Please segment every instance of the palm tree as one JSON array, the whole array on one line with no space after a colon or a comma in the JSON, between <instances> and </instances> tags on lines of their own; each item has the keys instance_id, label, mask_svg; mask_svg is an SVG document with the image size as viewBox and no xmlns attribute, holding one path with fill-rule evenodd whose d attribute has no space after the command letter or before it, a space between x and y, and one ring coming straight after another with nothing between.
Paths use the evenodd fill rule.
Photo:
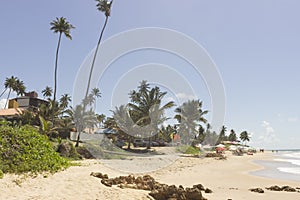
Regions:
<instances>
[{"instance_id":1,"label":"palm tree","mask_svg":"<svg viewBox=\"0 0 300 200\"><path fill-rule=\"evenodd\" d=\"M188 143L190 139L195 138L198 133L197 129L196 129L200 124L198 123L206 123L207 121L204 117L204 115L208 113L208 111L203 111L202 108L202 102L198 100L190 100L186 102L185 102L179 107L175 109L176 114L174 118L179 122L179 132L182 134L184 142L187 144Z\"/></svg>"},{"instance_id":2,"label":"palm tree","mask_svg":"<svg viewBox=\"0 0 300 200\"><path fill-rule=\"evenodd\" d=\"M149 139L149 143L147 148L150 148L151 141L151 137L159 132L158 125L162 123L168 119L164 117L164 111L174 106L175 105L173 101L171 101L163 105L162 105L162 100L167 93L168 92L161 92L159 87L150 88L149 84L145 81L142 81L139 87L138 86L138 91L134 90L129 93L131 101L128 105L130 109L130 115L134 123L142 127L146 127L149 129L144 131L144 132Z\"/></svg>"},{"instance_id":3,"label":"palm tree","mask_svg":"<svg viewBox=\"0 0 300 200\"><path fill-rule=\"evenodd\" d=\"M247 131L243 131L240 135L240 139L245 143L248 141L250 141L249 135Z\"/></svg>"},{"instance_id":4,"label":"palm tree","mask_svg":"<svg viewBox=\"0 0 300 200\"><path fill-rule=\"evenodd\" d=\"M93 71L95 62L97 55L98 50L103 36L103 34L105 30L108 20L109 16L110 16L111 8L113 1L113 0L109 2L110 1L104 0L96 0L97 2L97 6L96 4L97 9L101 12L104 12L105 16L105 21L100 34L99 38L94 55L92 63L90 70L87 87L86 91L85 98L88 96L89 92L90 84Z\"/></svg>"},{"instance_id":5,"label":"palm tree","mask_svg":"<svg viewBox=\"0 0 300 200\"><path fill-rule=\"evenodd\" d=\"M99 128L103 126L100 125L103 125L106 117L104 114L96 114L97 119L99 123Z\"/></svg>"},{"instance_id":6,"label":"palm tree","mask_svg":"<svg viewBox=\"0 0 300 200\"><path fill-rule=\"evenodd\" d=\"M236 141L237 139L237 137L235 132L232 128L230 131L230 135L228 136L228 140L231 141Z\"/></svg>"},{"instance_id":7,"label":"palm tree","mask_svg":"<svg viewBox=\"0 0 300 200\"><path fill-rule=\"evenodd\" d=\"M53 30L54 33L59 33L59 37L57 46L55 63L54 76L54 89L53 100L54 104L56 100L57 82L57 76L58 60L58 56L61 40L62 33L63 34L72 41L72 37L70 33L71 29L72 29L76 28L65 19L67 18L61 17L59 18L57 18L50 23L51 27L50 30ZM54 112L53 110L52 123L54 119Z\"/></svg>"},{"instance_id":8,"label":"palm tree","mask_svg":"<svg viewBox=\"0 0 300 200\"><path fill-rule=\"evenodd\" d=\"M221 142L226 140L227 139L225 133L226 135L227 129L227 127L223 125L221 129L217 143L218 144L222 143Z\"/></svg>"},{"instance_id":9,"label":"palm tree","mask_svg":"<svg viewBox=\"0 0 300 200\"><path fill-rule=\"evenodd\" d=\"M131 118L128 107L124 105L119 106L121 107L116 107L114 112L113 110L113 117L116 123L115 122L115 127L111 127L118 130L119 137L129 142L128 143L127 149L130 149L131 144L133 141L135 133L136 135L136 130L135 125Z\"/></svg>"},{"instance_id":10,"label":"palm tree","mask_svg":"<svg viewBox=\"0 0 300 200\"><path fill-rule=\"evenodd\" d=\"M94 106L94 110L96 110L96 99L100 97L101 97L101 93L99 88L93 88L91 94L93 95L95 99Z\"/></svg>"},{"instance_id":11,"label":"palm tree","mask_svg":"<svg viewBox=\"0 0 300 200\"><path fill-rule=\"evenodd\" d=\"M10 77L12 78L6 78L5 82L4 84L6 89L9 89L9 91L6 102L4 107L5 109L7 105L9 100L10 95L12 90L14 91L16 89L16 85L18 78L13 76Z\"/></svg>"},{"instance_id":12,"label":"palm tree","mask_svg":"<svg viewBox=\"0 0 300 200\"><path fill-rule=\"evenodd\" d=\"M71 102L71 96L70 98L69 94L65 94L61 96L60 101L60 106L64 109L68 107L69 102Z\"/></svg>"},{"instance_id":13,"label":"palm tree","mask_svg":"<svg viewBox=\"0 0 300 200\"><path fill-rule=\"evenodd\" d=\"M53 91L51 87L47 86L46 87L43 91L42 89L42 93L45 100L46 96L47 98L48 96L49 100L52 95Z\"/></svg>"},{"instance_id":14,"label":"palm tree","mask_svg":"<svg viewBox=\"0 0 300 200\"><path fill-rule=\"evenodd\" d=\"M17 96L21 95L21 96L25 94L26 86L25 87L24 82L18 79L17 78L15 86L15 90L17 94Z\"/></svg>"}]
</instances>

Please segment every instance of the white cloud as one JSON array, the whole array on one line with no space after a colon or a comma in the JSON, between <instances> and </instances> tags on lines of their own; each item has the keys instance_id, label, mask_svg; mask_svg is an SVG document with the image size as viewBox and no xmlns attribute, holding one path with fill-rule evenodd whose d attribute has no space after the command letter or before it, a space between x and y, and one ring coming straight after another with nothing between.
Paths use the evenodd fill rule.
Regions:
<instances>
[{"instance_id":1,"label":"white cloud","mask_svg":"<svg viewBox=\"0 0 300 200\"><path fill-rule=\"evenodd\" d=\"M6 99L1 99L0 102L0 109L3 109L5 105L6 101Z\"/></svg>"},{"instance_id":2,"label":"white cloud","mask_svg":"<svg viewBox=\"0 0 300 200\"><path fill-rule=\"evenodd\" d=\"M261 126L264 128L264 133L258 137L259 141L259 143L266 144L270 144L275 143L279 141L275 134L275 130L274 129L269 122L265 121L263 121Z\"/></svg>"},{"instance_id":3,"label":"white cloud","mask_svg":"<svg viewBox=\"0 0 300 200\"><path fill-rule=\"evenodd\" d=\"M286 120L289 122L297 122L298 120L298 118L296 117L291 117Z\"/></svg>"},{"instance_id":4,"label":"white cloud","mask_svg":"<svg viewBox=\"0 0 300 200\"><path fill-rule=\"evenodd\" d=\"M176 96L178 99L183 101L196 99L197 98L193 95L184 93L177 93Z\"/></svg>"}]
</instances>

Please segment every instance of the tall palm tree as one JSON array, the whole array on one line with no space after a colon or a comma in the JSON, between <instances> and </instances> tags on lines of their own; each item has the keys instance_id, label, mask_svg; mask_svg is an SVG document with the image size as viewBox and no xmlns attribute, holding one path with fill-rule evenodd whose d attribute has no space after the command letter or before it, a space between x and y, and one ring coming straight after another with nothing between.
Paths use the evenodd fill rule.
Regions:
<instances>
[{"instance_id":1,"label":"tall palm tree","mask_svg":"<svg viewBox=\"0 0 300 200\"><path fill-rule=\"evenodd\" d=\"M4 84L6 89L9 89L9 91L6 102L4 107L5 109L7 105L9 100L10 95L12 90L14 91L16 89L16 85L18 78L13 76L9 77L11 78L6 78L5 82Z\"/></svg>"},{"instance_id":2,"label":"tall palm tree","mask_svg":"<svg viewBox=\"0 0 300 200\"><path fill-rule=\"evenodd\" d=\"M57 18L50 23L51 27L50 30L51 30L55 33L59 33L59 37L57 46L55 63L54 76L54 88L53 99L53 103L54 105L56 100L57 82L57 75L58 61L58 57L61 40L62 34L64 34L68 39L72 40L72 37L70 33L71 29L72 29L76 28L65 19L67 18L61 17L59 18ZM52 123L54 119L54 112L53 110Z\"/></svg>"},{"instance_id":3,"label":"tall palm tree","mask_svg":"<svg viewBox=\"0 0 300 200\"><path fill-rule=\"evenodd\" d=\"M86 91L85 98L88 96L89 92L90 84L93 71L98 51L103 35L104 32L107 25L108 19L110 15L111 11L111 7L113 2L113 0L112 1L102 0L96 0L97 2L97 6L96 4L97 9L101 12L104 12L105 16L105 21L101 31L100 34L97 45L95 51L91 66L88 80L87 87Z\"/></svg>"},{"instance_id":4,"label":"tall palm tree","mask_svg":"<svg viewBox=\"0 0 300 200\"><path fill-rule=\"evenodd\" d=\"M47 86L46 87L43 91L42 89L42 93L45 100L46 96L47 98L48 96L49 100L52 95L53 91L51 87Z\"/></svg>"},{"instance_id":5,"label":"tall palm tree","mask_svg":"<svg viewBox=\"0 0 300 200\"><path fill-rule=\"evenodd\" d=\"M174 118L179 122L179 131L182 135L185 143L188 144L192 138L195 138L198 133L197 129L196 129L200 124L198 123L206 123L207 121L204 117L204 115L208 113L208 111L203 111L202 108L202 102L198 100L190 100L186 102L185 102L179 107L175 109L176 114Z\"/></svg>"}]
</instances>

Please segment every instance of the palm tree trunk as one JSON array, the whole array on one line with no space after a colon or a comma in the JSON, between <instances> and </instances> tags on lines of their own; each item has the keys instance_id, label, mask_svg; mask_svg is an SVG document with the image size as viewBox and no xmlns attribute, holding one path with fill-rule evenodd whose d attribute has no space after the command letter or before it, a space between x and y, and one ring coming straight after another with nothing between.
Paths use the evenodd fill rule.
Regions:
<instances>
[{"instance_id":1,"label":"palm tree trunk","mask_svg":"<svg viewBox=\"0 0 300 200\"><path fill-rule=\"evenodd\" d=\"M53 96L52 111L52 124L54 124L54 110L56 98L57 86L57 76L58 60L59 51L61 40L62 32L60 32L59 37L58 43L57 45L56 58L55 63L54 78L54 92Z\"/></svg>"},{"instance_id":2,"label":"palm tree trunk","mask_svg":"<svg viewBox=\"0 0 300 200\"><path fill-rule=\"evenodd\" d=\"M104 31L106 27L108 21L108 17L110 16L106 16L106 18L100 34L100 35L96 48L93 59L92 64L90 70L88 81L87 90L86 89L85 99L88 96L90 85L92 75L94 67L95 62L97 55L98 50L103 36Z\"/></svg>"},{"instance_id":3,"label":"palm tree trunk","mask_svg":"<svg viewBox=\"0 0 300 200\"><path fill-rule=\"evenodd\" d=\"M84 99L85 99L89 96L88 95L89 92L91 79L94 67L96 58L97 57L97 53L101 42L103 35L105 29L108 21L108 17L110 16L106 16L106 18L100 34L99 38L95 51L92 63L90 70L88 81L85 97ZM76 142L75 147L78 147L79 145L80 136L81 132L79 132ZM86 104L84 102L83 107L83 115L84 113L86 108Z\"/></svg>"},{"instance_id":4,"label":"palm tree trunk","mask_svg":"<svg viewBox=\"0 0 300 200\"><path fill-rule=\"evenodd\" d=\"M10 87L8 95L4 108L5 109L8 103L10 95L12 89Z\"/></svg>"},{"instance_id":5,"label":"palm tree trunk","mask_svg":"<svg viewBox=\"0 0 300 200\"><path fill-rule=\"evenodd\" d=\"M0 99L6 91L7 91L7 89L6 87L2 93L1 92Z\"/></svg>"}]
</instances>

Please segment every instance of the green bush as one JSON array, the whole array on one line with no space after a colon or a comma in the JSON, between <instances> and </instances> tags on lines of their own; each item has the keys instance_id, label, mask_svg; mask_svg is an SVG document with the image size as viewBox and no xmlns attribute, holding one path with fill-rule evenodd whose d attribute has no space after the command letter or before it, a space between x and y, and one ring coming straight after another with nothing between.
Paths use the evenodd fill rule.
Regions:
<instances>
[{"instance_id":1,"label":"green bush","mask_svg":"<svg viewBox=\"0 0 300 200\"><path fill-rule=\"evenodd\" d=\"M48 172L55 172L65 168L69 166L69 162L67 159L60 157L58 153L54 150L49 140L46 136L39 134L38 130L31 126L25 125L27 126L14 127L10 126L7 122L0 122L0 169L5 173L20 173L29 172L36 173L45 171Z\"/></svg>"}]
</instances>

